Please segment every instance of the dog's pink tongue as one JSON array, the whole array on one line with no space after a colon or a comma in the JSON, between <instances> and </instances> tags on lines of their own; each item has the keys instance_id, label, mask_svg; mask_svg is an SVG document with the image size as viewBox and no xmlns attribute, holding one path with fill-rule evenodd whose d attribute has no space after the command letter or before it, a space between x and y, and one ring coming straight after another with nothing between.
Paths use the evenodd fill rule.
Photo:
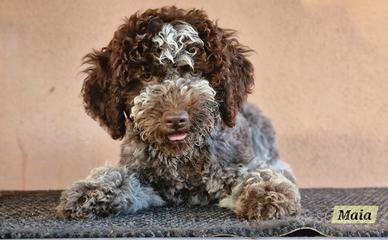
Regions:
<instances>
[{"instance_id":1,"label":"dog's pink tongue","mask_svg":"<svg viewBox=\"0 0 388 240\"><path fill-rule=\"evenodd\" d=\"M168 139L171 141L180 141L185 139L187 135L186 133L177 133L169 135L168 134Z\"/></svg>"}]
</instances>

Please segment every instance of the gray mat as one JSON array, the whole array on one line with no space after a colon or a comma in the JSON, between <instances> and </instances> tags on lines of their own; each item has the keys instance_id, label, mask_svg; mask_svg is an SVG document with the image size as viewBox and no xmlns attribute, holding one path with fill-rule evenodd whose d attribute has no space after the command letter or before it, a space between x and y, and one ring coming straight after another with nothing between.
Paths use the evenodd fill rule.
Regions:
<instances>
[{"instance_id":1,"label":"gray mat","mask_svg":"<svg viewBox=\"0 0 388 240\"><path fill-rule=\"evenodd\" d=\"M202 207L192 207L184 206L156 208L142 211L135 214L92 220L74 221L70 220L56 219L54 213L54 209L58 202L60 191L6 192L0 192L0 238L24 238L109 237L164 237L168 236L187 237L241 236L248 237L271 236L282 236L303 229L311 229L325 236L372 236L377 237L388 236L388 188L361 188L359 189L301 189L304 212L300 216L287 218L282 220L266 221L259 223L238 218L230 211L220 208L215 205ZM331 224L332 210L334 205L379 205L377 220L375 224L365 224L349 225Z\"/></svg>"}]
</instances>

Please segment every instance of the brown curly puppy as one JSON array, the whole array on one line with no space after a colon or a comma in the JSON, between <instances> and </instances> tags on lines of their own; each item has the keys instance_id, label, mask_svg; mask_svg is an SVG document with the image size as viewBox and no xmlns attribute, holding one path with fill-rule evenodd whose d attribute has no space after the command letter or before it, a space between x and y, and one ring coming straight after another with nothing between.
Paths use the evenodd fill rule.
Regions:
<instances>
[{"instance_id":1,"label":"brown curly puppy","mask_svg":"<svg viewBox=\"0 0 388 240\"><path fill-rule=\"evenodd\" d=\"M247 94L251 92L254 83L252 65L245 55L249 50L238 42L233 31L220 28L201 10L182 10L172 6L134 14L116 31L108 46L87 55L84 62L91 66L87 69L82 92L87 113L102 125L115 140L124 138L120 164L116 167L108 166L94 169L86 179L77 182L62 194L60 204L57 208L59 215L70 218L82 218L130 213L148 207L174 203L206 204L219 201L220 206L230 208L242 217L259 220L277 218L296 214L300 208L300 195L290 168L279 160L273 128L269 120L255 107L245 102Z\"/></svg>"}]
</instances>

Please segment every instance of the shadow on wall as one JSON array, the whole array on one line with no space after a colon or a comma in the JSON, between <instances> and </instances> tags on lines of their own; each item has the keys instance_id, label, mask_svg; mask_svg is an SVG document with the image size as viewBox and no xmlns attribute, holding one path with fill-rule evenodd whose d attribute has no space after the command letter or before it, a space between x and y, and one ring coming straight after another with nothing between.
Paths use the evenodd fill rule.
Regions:
<instances>
[{"instance_id":1,"label":"shadow on wall","mask_svg":"<svg viewBox=\"0 0 388 240\"><path fill-rule=\"evenodd\" d=\"M385 178L388 167L388 161L382 162L381 160L388 156L388 149L385 143L376 138L343 134L327 131L319 131L313 132L302 132L296 135L281 135L279 145L282 159L291 164L299 182L303 182L303 187L314 187L318 185L326 187L357 187L367 186L386 187L387 183ZM305 161L297 161L302 158Z\"/></svg>"}]
</instances>

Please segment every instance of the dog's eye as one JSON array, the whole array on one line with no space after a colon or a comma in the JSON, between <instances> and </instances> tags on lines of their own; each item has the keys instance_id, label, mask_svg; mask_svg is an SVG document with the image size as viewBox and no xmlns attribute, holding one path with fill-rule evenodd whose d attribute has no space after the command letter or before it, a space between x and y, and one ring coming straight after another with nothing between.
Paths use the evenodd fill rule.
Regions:
<instances>
[{"instance_id":1,"label":"dog's eye","mask_svg":"<svg viewBox=\"0 0 388 240\"><path fill-rule=\"evenodd\" d=\"M193 46L191 47L187 50L190 54L195 55L197 53L198 49L197 47Z\"/></svg>"},{"instance_id":2,"label":"dog's eye","mask_svg":"<svg viewBox=\"0 0 388 240\"><path fill-rule=\"evenodd\" d=\"M147 82L151 81L153 77L151 73L144 73L142 79L143 77L143 80Z\"/></svg>"}]
</instances>

